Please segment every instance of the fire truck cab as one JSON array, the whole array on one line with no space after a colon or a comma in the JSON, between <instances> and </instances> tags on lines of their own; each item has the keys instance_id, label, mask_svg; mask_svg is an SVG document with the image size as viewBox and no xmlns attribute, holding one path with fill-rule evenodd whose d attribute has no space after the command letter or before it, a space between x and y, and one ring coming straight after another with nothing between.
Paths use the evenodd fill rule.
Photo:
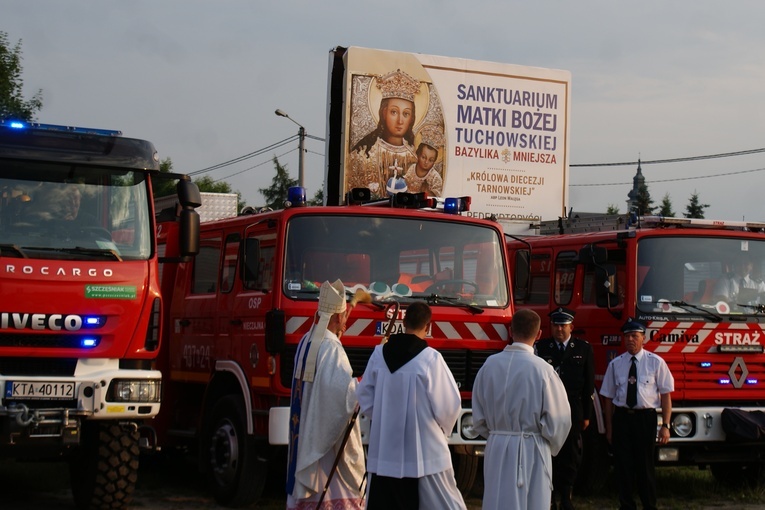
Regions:
<instances>
[{"instance_id":1,"label":"fire truck cab","mask_svg":"<svg viewBox=\"0 0 765 510\"><path fill-rule=\"evenodd\" d=\"M169 294L167 336L162 364L166 405L157 419L161 443L171 446L192 442L198 446L200 468L209 474L217 501L226 505L246 504L258 498L269 472L276 476L271 483L284 484L290 396L295 352L300 339L310 328L316 309L321 282L342 279L349 297L359 288L373 295L373 303L358 303L350 316L342 340L356 376L361 376L375 345L379 344L391 318L398 332L409 302L425 299L433 308L432 329L427 342L442 353L460 388L464 404L460 420L449 440L454 449L455 471L462 488L472 486L484 442L472 432L470 405L472 382L487 356L504 349L511 310L504 239L499 224L418 207L419 199L409 203L404 193L384 204L359 203L345 206L308 207L296 202L285 210L256 212L201 224L200 254L191 262L165 266L162 287ZM173 222L161 225L160 244L173 237Z\"/></svg>"},{"instance_id":2,"label":"fire truck cab","mask_svg":"<svg viewBox=\"0 0 765 510\"><path fill-rule=\"evenodd\" d=\"M765 450L763 413L765 409L765 288L765 223L755 223L635 216L614 218L609 222L561 221L545 235L508 239L515 305L534 309L542 315L561 305L576 310L574 335L587 339L593 346L598 387L610 360L624 351L619 327L631 316L647 323L645 348L664 357L675 379L670 443L656 448L658 464L709 466L714 476L723 481L758 480L763 468ZM586 431L584 461L580 476L583 486L590 487L604 476L596 471L606 463L601 402L595 399L597 423ZM740 274L740 266L745 265L748 273ZM548 323L543 334L549 335Z\"/></svg>"},{"instance_id":3,"label":"fire truck cab","mask_svg":"<svg viewBox=\"0 0 765 510\"><path fill-rule=\"evenodd\" d=\"M118 131L1 121L0 126L0 383L0 458L62 460L69 462L72 493L79 508L123 508L130 502L137 477L139 446L151 447L153 434L146 423L160 411L162 374L152 366L160 345L161 302L151 184L159 175L159 160L151 142L121 137ZM175 252L192 256L196 237L193 206L198 205L198 190L186 176L172 175L180 180L178 189L183 207Z\"/></svg>"}]
</instances>

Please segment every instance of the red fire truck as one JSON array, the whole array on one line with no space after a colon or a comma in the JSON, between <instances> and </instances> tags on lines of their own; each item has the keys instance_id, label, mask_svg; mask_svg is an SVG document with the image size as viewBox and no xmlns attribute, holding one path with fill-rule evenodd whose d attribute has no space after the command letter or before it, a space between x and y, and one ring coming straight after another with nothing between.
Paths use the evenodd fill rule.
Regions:
<instances>
[{"instance_id":1,"label":"red fire truck","mask_svg":"<svg viewBox=\"0 0 765 510\"><path fill-rule=\"evenodd\" d=\"M760 416L765 410L765 297L762 279L765 269L765 224L656 217L628 218L613 216L608 220L561 220L554 234L508 239L515 306L532 308L544 316L555 307L564 306L576 311L574 334L590 341L595 353L596 381L602 381L608 362L624 350L619 327L631 316L647 323L646 348L664 357L675 380L670 443L657 448L657 462L664 464L709 466L715 477L723 481L758 480L763 467L765 444L762 440L763 423ZM586 487L603 478L605 443L600 399L596 399L597 420L585 436L585 460L580 480ZM751 265L748 285L729 285L736 261L745 258Z\"/></svg>"},{"instance_id":2,"label":"red fire truck","mask_svg":"<svg viewBox=\"0 0 765 510\"><path fill-rule=\"evenodd\" d=\"M360 288L374 295L373 303L357 305L350 317L342 341L356 376L361 376L374 346L379 344L397 301L401 308L393 324L401 330L401 319L412 300L427 300L434 311L428 343L441 351L460 388L465 407L449 440L454 449L455 471L462 489L473 484L483 443L472 433L470 402L473 380L487 357L505 348L511 311L505 245L499 224L443 212L465 210L457 200L444 200L443 209L423 208L425 196L400 193L382 204L359 203L343 206L302 207L299 200L286 210L246 213L234 218L201 223L200 254L191 262L164 265L162 285L169 309L162 360L164 403L156 422L161 444L171 446L198 445L200 467L209 474L217 501L230 507L257 500L269 473L275 473L274 483L284 484L290 395L296 345L309 329L317 306L319 284L341 278L350 297ZM161 224L160 244L169 240L167 256L175 234L173 222Z\"/></svg>"},{"instance_id":3,"label":"red fire truck","mask_svg":"<svg viewBox=\"0 0 765 510\"><path fill-rule=\"evenodd\" d=\"M160 409L161 373L152 366L160 345L160 296L151 182L160 172L155 149L149 142L121 137L119 132L5 121L0 123L0 362L0 457L20 459L60 459L69 461L73 496L79 508L122 508L129 502L136 482L139 446L147 446L152 435L143 427ZM177 188L184 206L179 225L181 244L174 246L178 254L193 254L199 233L193 210L199 199L197 187L183 178Z\"/></svg>"}]
</instances>

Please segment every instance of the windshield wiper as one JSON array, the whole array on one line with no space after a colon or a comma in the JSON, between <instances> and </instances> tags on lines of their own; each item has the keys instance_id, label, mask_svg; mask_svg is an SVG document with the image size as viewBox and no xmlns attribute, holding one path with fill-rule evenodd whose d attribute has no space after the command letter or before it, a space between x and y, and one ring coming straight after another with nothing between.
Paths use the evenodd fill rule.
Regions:
<instances>
[{"instance_id":1,"label":"windshield wiper","mask_svg":"<svg viewBox=\"0 0 765 510\"><path fill-rule=\"evenodd\" d=\"M448 303L466 308L474 314L482 314L485 310L477 305L463 301L461 298L456 298L448 296L444 296L437 294L432 294L426 295L413 295L410 297L417 299L424 299L428 304L437 305L440 301L444 301Z\"/></svg>"},{"instance_id":2,"label":"windshield wiper","mask_svg":"<svg viewBox=\"0 0 765 510\"><path fill-rule=\"evenodd\" d=\"M0 255L2 255L5 251L9 252L13 252L22 258L29 258L27 254L18 246L13 244L0 244Z\"/></svg>"},{"instance_id":3,"label":"windshield wiper","mask_svg":"<svg viewBox=\"0 0 765 510\"><path fill-rule=\"evenodd\" d=\"M121 262L123 260L116 250L112 249L103 249L79 247L69 248L58 248L36 247L26 247L24 248L42 251L48 251L75 254L82 254L94 256L105 256Z\"/></svg>"},{"instance_id":4,"label":"windshield wiper","mask_svg":"<svg viewBox=\"0 0 765 510\"><path fill-rule=\"evenodd\" d=\"M765 313L765 304L757 304L753 305L745 304L738 304L735 306L754 309L756 313Z\"/></svg>"},{"instance_id":5,"label":"windshield wiper","mask_svg":"<svg viewBox=\"0 0 765 510\"><path fill-rule=\"evenodd\" d=\"M686 310L690 309L695 310L701 312L711 318L715 322L719 322L723 320L721 316L715 313L708 309L695 305L686 302L681 300L675 300L668 303L674 306L678 306L686 309Z\"/></svg>"}]
</instances>

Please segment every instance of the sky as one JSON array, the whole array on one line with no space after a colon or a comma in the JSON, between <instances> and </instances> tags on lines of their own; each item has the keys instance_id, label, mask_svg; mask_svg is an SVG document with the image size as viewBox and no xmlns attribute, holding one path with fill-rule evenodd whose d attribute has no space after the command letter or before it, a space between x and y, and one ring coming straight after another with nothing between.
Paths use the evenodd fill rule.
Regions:
<instances>
[{"instance_id":1,"label":"sky","mask_svg":"<svg viewBox=\"0 0 765 510\"><path fill-rule=\"evenodd\" d=\"M273 113L279 108L306 129L305 180L309 198L323 186L326 125L327 79L331 48L355 46L565 70L572 72L569 160L571 164L568 208L580 212L604 212L611 204L623 212L637 165L583 167L578 165L643 161L642 171L655 205L668 193L677 216L681 216L694 191L711 219L765 221L765 152L678 163L653 164L648 162L765 149L765 2L751 0L728 2L696 0L625 2L580 0L576 2L499 0L388 2L220 0L132 0L128 2L37 0L31 2L0 0L0 27L12 44L21 40L25 98L42 89L44 106L36 118L39 122L122 130L124 136L152 140L162 158L171 158L175 172L191 173L267 148L297 134L298 125ZM274 176L273 156L277 156L293 178L298 178L298 141L293 142L255 157L203 174L229 183L252 207L266 204L258 190L269 186Z\"/></svg>"}]
</instances>

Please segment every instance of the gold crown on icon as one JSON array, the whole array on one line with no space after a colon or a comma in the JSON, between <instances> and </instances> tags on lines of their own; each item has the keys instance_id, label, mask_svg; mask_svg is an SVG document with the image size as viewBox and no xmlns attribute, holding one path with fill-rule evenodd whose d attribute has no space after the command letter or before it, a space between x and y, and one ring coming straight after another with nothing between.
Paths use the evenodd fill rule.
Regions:
<instances>
[{"instance_id":1,"label":"gold crown on icon","mask_svg":"<svg viewBox=\"0 0 765 510\"><path fill-rule=\"evenodd\" d=\"M433 124L428 124L419 130L420 142L425 144L435 149L443 147L445 143L445 138L442 126Z\"/></svg>"},{"instance_id":2,"label":"gold crown on icon","mask_svg":"<svg viewBox=\"0 0 765 510\"><path fill-rule=\"evenodd\" d=\"M414 102L414 97L420 90L421 83L411 76L401 70L396 70L385 75L377 76L377 87L381 90L383 98L400 98Z\"/></svg>"}]
</instances>

